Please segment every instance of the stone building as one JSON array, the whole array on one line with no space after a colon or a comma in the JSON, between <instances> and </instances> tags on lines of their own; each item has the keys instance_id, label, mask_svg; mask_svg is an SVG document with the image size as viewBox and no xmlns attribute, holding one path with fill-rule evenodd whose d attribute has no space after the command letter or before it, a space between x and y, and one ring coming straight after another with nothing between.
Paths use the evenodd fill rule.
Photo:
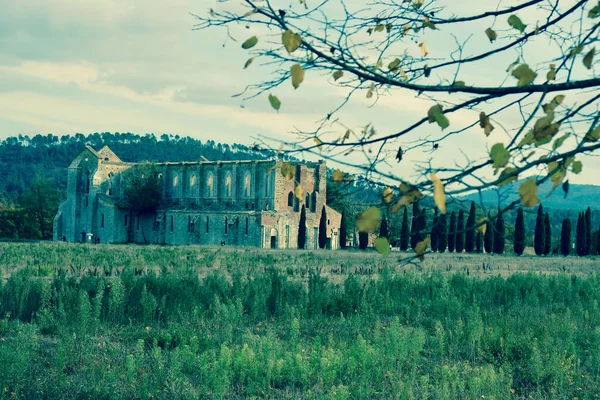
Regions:
<instances>
[{"instance_id":1,"label":"stone building","mask_svg":"<svg viewBox=\"0 0 600 400\"><path fill-rule=\"evenodd\" d=\"M306 249L318 249L318 231L322 211L325 206L327 221L327 248L335 249L339 247L340 214L326 205L326 166L324 162L295 164L295 179L288 181L276 167L276 160L175 162L152 164L162 189L159 205L152 212L138 213L124 205L125 175L141 164L123 162L107 146L97 151L87 145L77 156L68 169L67 198L60 206L54 221L54 240L73 242L178 244L193 244L251 246L263 248L297 248L299 222L302 206L306 209ZM300 201L293 192L298 183L305 190Z\"/></svg>"}]
</instances>

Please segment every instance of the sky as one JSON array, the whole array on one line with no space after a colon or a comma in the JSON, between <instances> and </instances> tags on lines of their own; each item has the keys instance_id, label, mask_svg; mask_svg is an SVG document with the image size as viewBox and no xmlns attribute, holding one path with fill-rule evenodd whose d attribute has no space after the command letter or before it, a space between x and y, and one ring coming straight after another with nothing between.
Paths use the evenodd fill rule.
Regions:
<instances>
[{"instance_id":1,"label":"sky","mask_svg":"<svg viewBox=\"0 0 600 400\"><path fill-rule=\"evenodd\" d=\"M209 8L221 6L217 0L171 0L167 1L115 0L94 1L90 0L0 0L0 139L21 134L53 133L57 135L100 132L169 133L226 143L253 144L257 138L291 139L296 128L308 130L343 99L346 91L327 83L326 77L306 78L300 89L294 91L290 85L278 89L277 95L284 101L279 114L271 109L265 95L248 101L231 96L242 91L247 84L259 82L269 71L259 65L241 69L249 55L239 45L253 33L242 28L231 33L236 43L222 30L192 31L195 20L190 13L207 15ZM372 122L381 134L392 133L421 117L432 104L405 92L395 92L375 104L362 96L347 107L343 115L345 125L356 127ZM440 152L441 159L464 162L462 154L483 153L494 143L480 134L468 133ZM600 161L595 157L585 157L583 174L569 178L575 183L599 183ZM481 1L468 0L457 5L472 14L484 8ZM453 114L451 122L472 122L473 115L466 112ZM467 80L490 75L489 70L466 70ZM403 173L410 174L410 165L403 165ZM433 41L429 50L434 53L437 45ZM509 116L502 124L513 124Z\"/></svg>"}]
</instances>

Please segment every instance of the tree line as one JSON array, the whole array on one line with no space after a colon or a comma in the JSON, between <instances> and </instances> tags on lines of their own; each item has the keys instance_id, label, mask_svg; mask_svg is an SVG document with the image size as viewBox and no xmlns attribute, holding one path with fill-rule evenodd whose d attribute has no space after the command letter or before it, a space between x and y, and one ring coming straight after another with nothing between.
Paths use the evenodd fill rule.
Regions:
<instances>
[{"instance_id":1,"label":"tree line","mask_svg":"<svg viewBox=\"0 0 600 400\"><path fill-rule=\"evenodd\" d=\"M387 238L391 244L403 251L416 248L425 238L429 238L430 251L442 253L485 253L502 254L506 252L507 244L512 242L512 251L517 255L523 254L526 247L527 232L524 213L522 207L517 210L515 221L512 227L506 227L504 213L499 209L495 217L481 217L485 210L478 211L475 202L471 202L468 215L462 209L439 215L437 207L432 215L428 217L426 208L421 208L419 202L413 202L410 217L408 208L404 206L398 234L393 234L387 216L383 215L380 222L378 236ZM553 241L549 212L540 204L537 209L535 229L533 233L533 248L536 255L543 256L554 254L585 256L600 255L600 225L597 231L593 231L590 206L585 212L579 213L575 234L572 233L571 218L563 218L560 237ZM346 212L343 212L340 234L340 246L345 249L347 237L351 233L348 228ZM366 249L370 245L368 232L357 232L359 249Z\"/></svg>"}]
</instances>

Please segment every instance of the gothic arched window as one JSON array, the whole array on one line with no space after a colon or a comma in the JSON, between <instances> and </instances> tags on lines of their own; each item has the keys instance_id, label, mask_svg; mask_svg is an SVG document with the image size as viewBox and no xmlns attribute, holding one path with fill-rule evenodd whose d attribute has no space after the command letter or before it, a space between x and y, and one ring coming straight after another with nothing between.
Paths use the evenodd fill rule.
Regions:
<instances>
[{"instance_id":1,"label":"gothic arched window","mask_svg":"<svg viewBox=\"0 0 600 400\"><path fill-rule=\"evenodd\" d=\"M294 195L292 191L291 190L288 194L287 204L290 208L291 207L294 205Z\"/></svg>"},{"instance_id":2,"label":"gothic arched window","mask_svg":"<svg viewBox=\"0 0 600 400\"><path fill-rule=\"evenodd\" d=\"M207 177L206 187L207 197L213 197L214 195L214 178L212 173L209 173Z\"/></svg>"},{"instance_id":3,"label":"gothic arched window","mask_svg":"<svg viewBox=\"0 0 600 400\"><path fill-rule=\"evenodd\" d=\"M251 179L250 172L246 172L244 176L244 196L246 197L250 197L251 193Z\"/></svg>"},{"instance_id":4,"label":"gothic arched window","mask_svg":"<svg viewBox=\"0 0 600 400\"><path fill-rule=\"evenodd\" d=\"M316 212L317 203L317 199L318 191L317 193L316 191L312 193L311 200L311 212Z\"/></svg>"},{"instance_id":5,"label":"gothic arched window","mask_svg":"<svg viewBox=\"0 0 600 400\"><path fill-rule=\"evenodd\" d=\"M311 202L311 198L310 193L307 192L305 196L305 206L307 210L310 210L311 208L310 206Z\"/></svg>"},{"instance_id":6,"label":"gothic arched window","mask_svg":"<svg viewBox=\"0 0 600 400\"><path fill-rule=\"evenodd\" d=\"M232 193L232 180L231 173L227 173L226 177L225 178L225 196L227 197L231 197Z\"/></svg>"},{"instance_id":7,"label":"gothic arched window","mask_svg":"<svg viewBox=\"0 0 600 400\"><path fill-rule=\"evenodd\" d=\"M192 189L195 187L196 181L196 175L194 174L192 174L190 178L189 184L189 188Z\"/></svg>"}]
</instances>

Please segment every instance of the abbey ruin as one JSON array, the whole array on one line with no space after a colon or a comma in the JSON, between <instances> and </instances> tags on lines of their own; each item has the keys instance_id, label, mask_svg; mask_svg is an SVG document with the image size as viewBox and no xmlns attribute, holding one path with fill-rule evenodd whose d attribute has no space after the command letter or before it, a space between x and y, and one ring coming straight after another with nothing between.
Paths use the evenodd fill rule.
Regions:
<instances>
[{"instance_id":1,"label":"abbey ruin","mask_svg":"<svg viewBox=\"0 0 600 400\"><path fill-rule=\"evenodd\" d=\"M151 211L137 212L123 201L126 190L126 172L135 172L141 164L123 162L108 146L97 151L87 145L78 155L68 168L67 199L61 204L54 221L54 240L73 242L108 243L189 244L251 246L262 248L297 248L300 216L303 206L306 213L306 249L318 249L318 235L321 212L325 206L327 221L327 248L336 249L339 245L340 214L326 205L326 166L324 162L295 164L295 179L287 180L276 167L277 160L173 162L152 164L162 192L155 208ZM298 184L304 189L300 200L294 191Z\"/></svg>"}]
</instances>

